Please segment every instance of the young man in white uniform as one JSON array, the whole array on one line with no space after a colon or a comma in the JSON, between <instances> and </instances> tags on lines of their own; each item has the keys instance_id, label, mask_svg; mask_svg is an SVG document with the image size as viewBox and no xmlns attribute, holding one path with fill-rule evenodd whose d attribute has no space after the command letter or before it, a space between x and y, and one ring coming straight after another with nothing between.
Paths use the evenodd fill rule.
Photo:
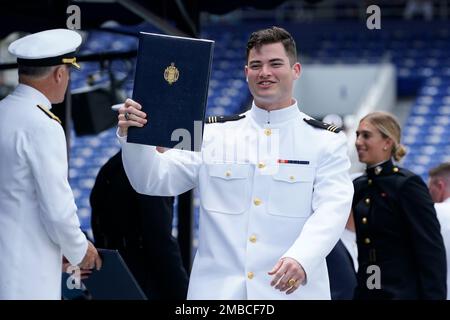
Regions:
<instances>
[{"instance_id":1,"label":"young man in white uniform","mask_svg":"<svg viewBox=\"0 0 450 320\"><path fill-rule=\"evenodd\" d=\"M345 135L337 128L314 120L301 112L292 94L294 81L300 77L301 66L298 62L294 40L288 32L281 28L274 27L253 33L248 41L245 71L254 101L250 110L239 116L218 118L218 123L205 125L204 139L201 153L194 153L172 149L162 154L153 147L127 143L126 138L128 126L144 126L147 121L139 103L128 99L119 110L119 138L122 145L124 166L131 183L138 192L156 195L176 195L199 186L201 206L199 228L199 244L191 273L188 299L331 299L325 258L341 236L349 214L353 193L353 186L348 174L350 164L347 156Z\"/></svg>"}]
</instances>

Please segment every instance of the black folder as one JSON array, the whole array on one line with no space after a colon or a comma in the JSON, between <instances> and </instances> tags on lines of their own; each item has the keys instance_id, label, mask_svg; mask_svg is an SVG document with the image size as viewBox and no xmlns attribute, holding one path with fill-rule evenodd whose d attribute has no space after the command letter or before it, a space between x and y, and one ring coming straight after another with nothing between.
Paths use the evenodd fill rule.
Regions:
<instances>
[{"instance_id":1,"label":"black folder","mask_svg":"<svg viewBox=\"0 0 450 320\"><path fill-rule=\"evenodd\" d=\"M170 36L141 32L139 38L139 45L137 57L133 95L133 99L141 104L148 120L147 124L143 128L129 127L127 142L172 148L199 151L201 147L202 136L212 62L214 42L209 40Z\"/></svg>"},{"instance_id":2,"label":"black folder","mask_svg":"<svg viewBox=\"0 0 450 320\"><path fill-rule=\"evenodd\" d=\"M92 273L87 279L82 281L88 292L91 300L146 300L147 298L140 287L117 250L97 249L102 259L102 268L98 271L94 269Z\"/></svg>"}]
</instances>

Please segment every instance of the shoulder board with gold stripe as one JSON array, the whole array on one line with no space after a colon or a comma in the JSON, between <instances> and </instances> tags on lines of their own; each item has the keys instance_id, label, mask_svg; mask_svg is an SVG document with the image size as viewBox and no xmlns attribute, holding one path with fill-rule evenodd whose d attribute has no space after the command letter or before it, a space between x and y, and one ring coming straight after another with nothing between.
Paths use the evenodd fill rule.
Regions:
<instances>
[{"instance_id":1,"label":"shoulder board with gold stripe","mask_svg":"<svg viewBox=\"0 0 450 320\"><path fill-rule=\"evenodd\" d=\"M331 132L338 133L343 129L339 127L334 125L325 123L314 119L308 119L304 118L303 120L310 125L318 128L324 129Z\"/></svg>"},{"instance_id":2,"label":"shoulder board with gold stripe","mask_svg":"<svg viewBox=\"0 0 450 320\"><path fill-rule=\"evenodd\" d=\"M205 123L209 124L214 123L223 123L229 121L236 121L246 117L244 116L246 115L234 115L230 116L210 116L206 119Z\"/></svg>"},{"instance_id":3,"label":"shoulder board with gold stripe","mask_svg":"<svg viewBox=\"0 0 450 320\"><path fill-rule=\"evenodd\" d=\"M37 107L41 110L48 116L52 119L60 123L61 125L61 120L49 110L46 107L41 105L37 105Z\"/></svg>"}]
</instances>

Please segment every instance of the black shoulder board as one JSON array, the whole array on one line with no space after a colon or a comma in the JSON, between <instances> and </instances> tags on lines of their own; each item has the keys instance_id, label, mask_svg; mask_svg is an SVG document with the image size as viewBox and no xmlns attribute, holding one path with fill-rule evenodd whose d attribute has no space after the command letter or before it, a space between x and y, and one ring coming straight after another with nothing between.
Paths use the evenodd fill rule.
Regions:
<instances>
[{"instance_id":1,"label":"black shoulder board","mask_svg":"<svg viewBox=\"0 0 450 320\"><path fill-rule=\"evenodd\" d=\"M246 115L234 115L230 116L210 116L206 119L205 123L209 124L214 123L221 123L229 121L236 121L246 117L244 116Z\"/></svg>"},{"instance_id":2,"label":"black shoulder board","mask_svg":"<svg viewBox=\"0 0 450 320\"><path fill-rule=\"evenodd\" d=\"M55 120L61 124L61 120L44 106L38 105L36 106L41 110L49 117L54 120Z\"/></svg>"},{"instance_id":3,"label":"black shoulder board","mask_svg":"<svg viewBox=\"0 0 450 320\"><path fill-rule=\"evenodd\" d=\"M314 119L308 119L304 118L303 120L310 125L314 127L315 127L327 130L331 132L338 133L343 129L334 125L325 123Z\"/></svg>"}]
</instances>

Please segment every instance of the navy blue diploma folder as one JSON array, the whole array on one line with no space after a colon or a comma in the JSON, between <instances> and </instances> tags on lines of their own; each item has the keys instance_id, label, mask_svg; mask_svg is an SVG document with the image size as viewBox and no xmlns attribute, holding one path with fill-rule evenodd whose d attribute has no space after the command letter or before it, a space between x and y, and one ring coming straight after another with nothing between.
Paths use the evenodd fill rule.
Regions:
<instances>
[{"instance_id":1,"label":"navy blue diploma folder","mask_svg":"<svg viewBox=\"0 0 450 320\"><path fill-rule=\"evenodd\" d=\"M94 269L92 273L83 283L90 295L90 299L97 300L145 300L147 299L140 287L117 250L98 249L100 255L102 259L102 268L98 271Z\"/></svg>"},{"instance_id":2,"label":"navy blue diploma folder","mask_svg":"<svg viewBox=\"0 0 450 320\"><path fill-rule=\"evenodd\" d=\"M139 38L139 46L137 58L133 94L132 98L142 105L148 121L144 127L129 127L127 142L172 148L199 151L201 147L202 137L210 74L212 62L214 42L209 40L169 36L141 32Z\"/></svg>"}]
</instances>

